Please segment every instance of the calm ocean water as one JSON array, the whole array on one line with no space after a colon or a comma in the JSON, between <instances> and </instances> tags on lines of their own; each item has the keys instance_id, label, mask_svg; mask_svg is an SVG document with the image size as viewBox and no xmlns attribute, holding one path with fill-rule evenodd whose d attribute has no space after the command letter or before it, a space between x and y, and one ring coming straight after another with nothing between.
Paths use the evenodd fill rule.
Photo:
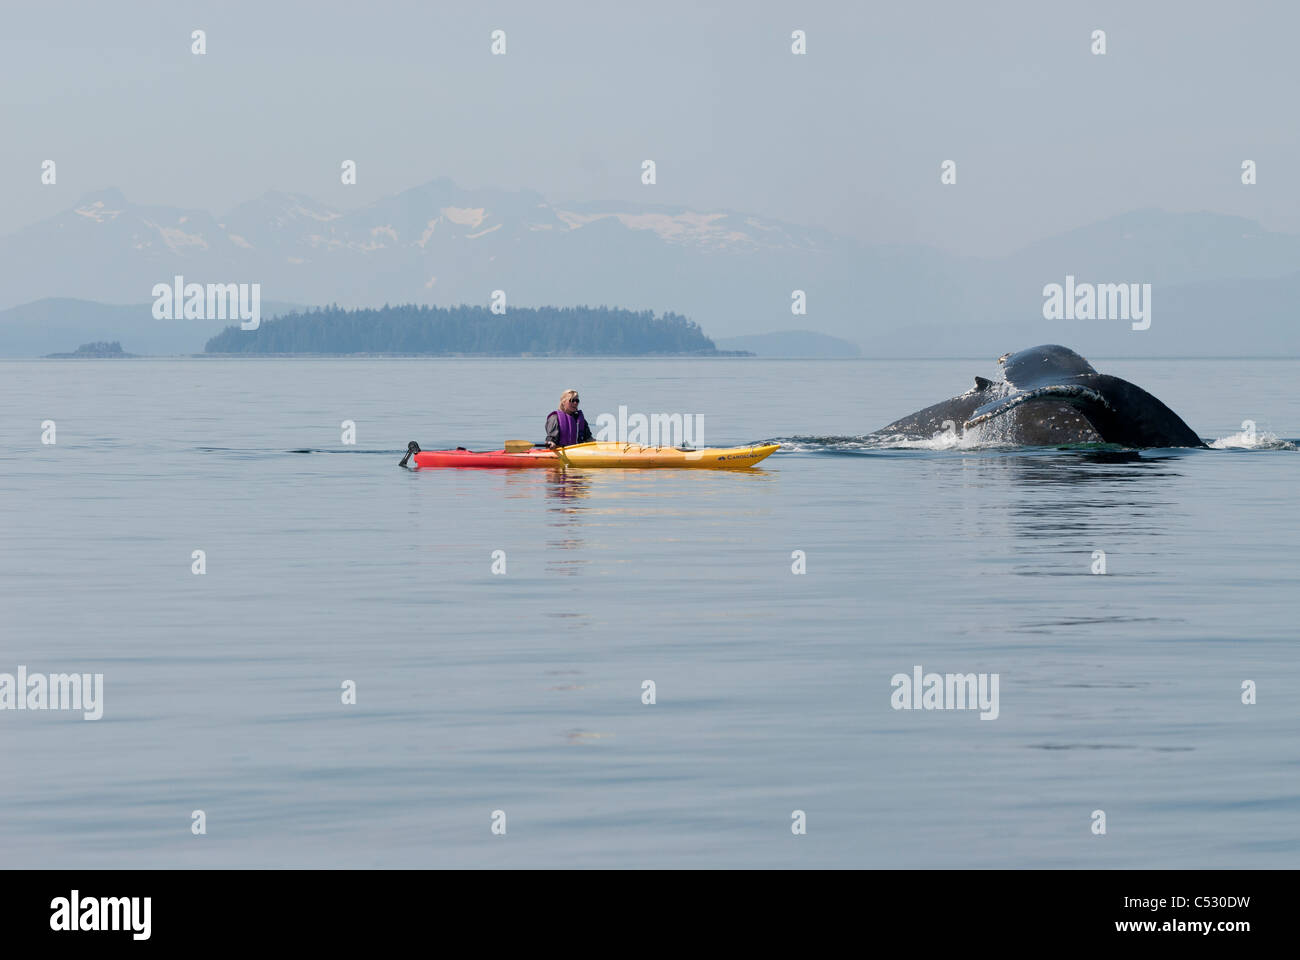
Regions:
<instances>
[{"instance_id":1,"label":"calm ocean water","mask_svg":"<svg viewBox=\"0 0 1300 960\"><path fill-rule=\"evenodd\" d=\"M1268 440L1300 438L1300 361L1092 361L1151 390L1221 449L1115 456L1078 451L882 450L812 437L855 437L994 373L987 361L539 360L185 360L0 362L0 672L103 672L104 718L54 711L0 711L0 849L9 867L385 866L1294 867L1300 864L1297 454ZM709 445L800 437L752 472L403 470L395 465L406 443L496 449L504 439L536 439L562 388L577 387L587 412L702 413ZM999 714L891 709L892 675L924 671L998 674ZM1264 443L1241 449L1242 420L1253 420ZM806 812L807 835L791 835L792 810ZM191 834L193 810L205 811L207 835ZM57 444L41 444L43 420L56 422ZM191 574L192 551L206 552L206 575ZM341 443L343 420L356 422L356 445ZM1106 835L1092 834L1092 811L1105 810ZM1258 684L1257 704L1242 704L1244 680ZM1095 550L1106 552L1107 574L1091 574ZM792 574L792 552L805 551L806 575ZM491 833L495 810L506 812L506 836ZM492 574L493 551L505 551L506 574ZM657 703L642 704L644 680L655 681ZM340 703L347 680L356 682L357 704Z\"/></svg>"}]
</instances>

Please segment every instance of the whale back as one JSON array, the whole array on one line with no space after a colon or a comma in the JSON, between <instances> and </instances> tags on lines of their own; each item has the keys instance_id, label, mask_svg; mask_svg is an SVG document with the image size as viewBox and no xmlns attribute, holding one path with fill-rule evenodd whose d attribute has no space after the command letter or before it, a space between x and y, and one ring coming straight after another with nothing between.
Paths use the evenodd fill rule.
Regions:
<instances>
[{"instance_id":1,"label":"whale back","mask_svg":"<svg viewBox=\"0 0 1300 960\"><path fill-rule=\"evenodd\" d=\"M1097 375L1097 371L1081 356L1068 348L1058 345L1043 345L1005 355L998 361L1002 364L1004 377L1009 384L1021 389L1028 389L1045 384L1062 382L1081 375Z\"/></svg>"},{"instance_id":2,"label":"whale back","mask_svg":"<svg viewBox=\"0 0 1300 960\"><path fill-rule=\"evenodd\" d=\"M1104 442L1135 447L1205 446L1203 442L1177 414L1155 397L1136 385L1116 377L1100 374L1079 354L1060 345L1043 345L1003 356L1000 360L1009 388L977 408L962 427L966 429L1015 413L1023 418L1027 406L1049 402L1060 403L1081 413Z\"/></svg>"},{"instance_id":3,"label":"whale back","mask_svg":"<svg viewBox=\"0 0 1300 960\"><path fill-rule=\"evenodd\" d=\"M997 443L1015 445L1109 443L1132 447L1201 447L1205 444L1175 412L1139 386L1109 375L1100 374L1080 355L1061 345L1042 345L999 357L1005 383L997 384L976 376L974 387L961 395L924 408L875 432L877 436L926 439L957 427L963 432L985 424L992 424L986 437L996 438Z\"/></svg>"}]
</instances>

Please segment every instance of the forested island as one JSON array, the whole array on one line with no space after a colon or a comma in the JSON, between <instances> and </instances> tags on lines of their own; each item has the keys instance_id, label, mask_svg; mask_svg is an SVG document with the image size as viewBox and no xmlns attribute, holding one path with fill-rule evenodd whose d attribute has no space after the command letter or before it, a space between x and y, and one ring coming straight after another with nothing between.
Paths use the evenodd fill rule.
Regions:
<instances>
[{"instance_id":1,"label":"forested island","mask_svg":"<svg viewBox=\"0 0 1300 960\"><path fill-rule=\"evenodd\" d=\"M231 325L206 343L206 354L353 354L531 356L748 356L745 351L720 351L696 323L678 314L593 307L509 308L505 314L494 314L487 307L462 305L449 308L407 305L368 309L345 310L334 305L263 321L255 331Z\"/></svg>"},{"instance_id":2,"label":"forested island","mask_svg":"<svg viewBox=\"0 0 1300 960\"><path fill-rule=\"evenodd\" d=\"M45 358L58 359L94 359L117 358L134 358L135 355L124 352L119 341L98 341L80 345L75 352L50 354Z\"/></svg>"}]
</instances>

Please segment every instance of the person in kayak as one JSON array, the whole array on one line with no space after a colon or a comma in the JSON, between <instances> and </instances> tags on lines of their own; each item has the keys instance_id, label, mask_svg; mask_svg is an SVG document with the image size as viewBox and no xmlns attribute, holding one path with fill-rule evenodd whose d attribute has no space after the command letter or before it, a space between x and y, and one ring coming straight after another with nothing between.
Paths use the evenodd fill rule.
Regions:
<instances>
[{"instance_id":1,"label":"person in kayak","mask_svg":"<svg viewBox=\"0 0 1300 960\"><path fill-rule=\"evenodd\" d=\"M546 422L546 444L548 448L563 447L595 440L579 406L580 398L576 390L567 390L561 395L559 408L548 415Z\"/></svg>"}]
</instances>

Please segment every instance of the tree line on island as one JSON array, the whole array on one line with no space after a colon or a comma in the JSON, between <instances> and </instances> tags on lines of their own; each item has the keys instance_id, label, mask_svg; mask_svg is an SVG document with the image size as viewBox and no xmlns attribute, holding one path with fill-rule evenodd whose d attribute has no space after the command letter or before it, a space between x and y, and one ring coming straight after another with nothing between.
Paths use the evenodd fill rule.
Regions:
<instances>
[{"instance_id":1,"label":"tree line on island","mask_svg":"<svg viewBox=\"0 0 1300 960\"><path fill-rule=\"evenodd\" d=\"M494 314L486 307L461 305L448 308L408 305L349 310L333 305L264 320L255 331L231 325L206 343L206 354L373 354L630 356L635 355L750 355L743 351L720 351L695 322L671 312L656 317L653 312L601 307L565 307L511 308L504 314Z\"/></svg>"},{"instance_id":2,"label":"tree line on island","mask_svg":"<svg viewBox=\"0 0 1300 960\"><path fill-rule=\"evenodd\" d=\"M124 352L119 341L97 341L80 345L73 353L56 353L47 355L46 359L74 359L135 358L135 355Z\"/></svg>"}]
</instances>

